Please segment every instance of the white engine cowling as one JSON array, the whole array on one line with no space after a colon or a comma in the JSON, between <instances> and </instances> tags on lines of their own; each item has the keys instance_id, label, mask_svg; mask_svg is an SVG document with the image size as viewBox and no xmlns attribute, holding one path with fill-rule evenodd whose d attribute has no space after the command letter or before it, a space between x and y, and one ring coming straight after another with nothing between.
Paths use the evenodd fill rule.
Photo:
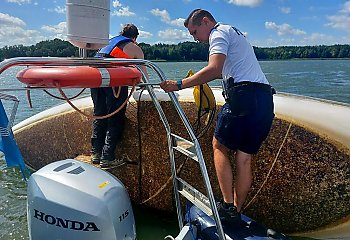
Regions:
<instances>
[{"instance_id":1,"label":"white engine cowling","mask_svg":"<svg viewBox=\"0 0 350 240\"><path fill-rule=\"evenodd\" d=\"M117 178L106 172L89 164L74 160L69 159L58 161L50 164L33 173L28 182L27 216L30 239L35 240L60 239L65 240L69 239L80 240L102 240L136 239L136 228L131 203L127 192L124 186Z\"/></svg>"}]
</instances>

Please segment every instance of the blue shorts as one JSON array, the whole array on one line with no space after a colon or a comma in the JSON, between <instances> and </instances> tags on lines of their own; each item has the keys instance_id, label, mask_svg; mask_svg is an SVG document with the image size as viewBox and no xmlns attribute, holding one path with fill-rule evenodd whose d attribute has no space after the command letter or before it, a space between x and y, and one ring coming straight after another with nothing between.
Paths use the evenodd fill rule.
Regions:
<instances>
[{"instance_id":1,"label":"blue shorts","mask_svg":"<svg viewBox=\"0 0 350 240\"><path fill-rule=\"evenodd\" d=\"M263 142L267 137L271 127L274 116L274 111L273 98L270 92L260 89L254 89L254 95L256 98L256 107L254 111L244 116L237 116L233 114L228 103L225 103L218 114L217 123L215 131L215 136L218 141L226 147L234 151L238 150L250 154L256 154Z\"/></svg>"}]
</instances>

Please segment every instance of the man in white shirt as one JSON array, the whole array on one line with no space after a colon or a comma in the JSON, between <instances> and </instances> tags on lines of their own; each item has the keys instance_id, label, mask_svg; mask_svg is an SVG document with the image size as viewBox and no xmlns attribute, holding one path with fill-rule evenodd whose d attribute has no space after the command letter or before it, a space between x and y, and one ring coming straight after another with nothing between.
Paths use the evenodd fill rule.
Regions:
<instances>
[{"instance_id":1,"label":"man in white shirt","mask_svg":"<svg viewBox=\"0 0 350 240\"><path fill-rule=\"evenodd\" d=\"M219 112L213 142L214 162L223 200L217 204L221 220L231 223L237 222L240 218L240 212L243 204L251 187L252 179L251 161L252 155L257 153L262 143L268 135L274 117L273 108L272 88L261 69L253 49L244 36L238 29L228 25L217 23L213 16L206 10L198 9L192 11L184 23L189 32L197 41L209 43L209 58L208 65L192 76L178 81L168 80L161 83L161 87L167 92L174 91L202 84L219 78L223 78L224 92L226 102ZM230 149L235 152L236 175L233 186L233 174L229 156Z\"/></svg>"}]
</instances>

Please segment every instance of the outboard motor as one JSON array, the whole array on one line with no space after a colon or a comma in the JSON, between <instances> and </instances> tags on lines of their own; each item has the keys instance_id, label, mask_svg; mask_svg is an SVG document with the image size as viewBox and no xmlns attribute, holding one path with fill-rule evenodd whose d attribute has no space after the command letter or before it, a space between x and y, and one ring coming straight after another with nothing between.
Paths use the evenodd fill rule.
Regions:
<instances>
[{"instance_id":1,"label":"outboard motor","mask_svg":"<svg viewBox=\"0 0 350 240\"><path fill-rule=\"evenodd\" d=\"M116 178L110 174L98 168L86 163L71 159L67 159L49 164L38 171L32 174L28 182L27 216L30 239L35 240L57 239L92 240L111 240L128 239L132 240L136 239L136 228L131 203L127 191L121 182Z\"/></svg>"}]
</instances>

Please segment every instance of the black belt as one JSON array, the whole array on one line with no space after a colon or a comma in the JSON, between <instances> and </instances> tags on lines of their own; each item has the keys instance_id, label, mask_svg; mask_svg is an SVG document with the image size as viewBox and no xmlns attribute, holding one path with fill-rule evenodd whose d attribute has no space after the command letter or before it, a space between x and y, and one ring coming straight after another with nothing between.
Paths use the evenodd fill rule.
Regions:
<instances>
[{"instance_id":1,"label":"black belt","mask_svg":"<svg viewBox=\"0 0 350 240\"><path fill-rule=\"evenodd\" d=\"M272 94L272 95L277 93L276 92L274 88L270 85L256 82L244 81L236 83L232 80L234 80L233 78L229 78L228 80L227 78L226 88L223 93L223 94L226 100L229 94L228 93L228 92L238 90L239 88L243 88L248 87L246 88L260 89L268 92Z\"/></svg>"},{"instance_id":2,"label":"black belt","mask_svg":"<svg viewBox=\"0 0 350 240\"><path fill-rule=\"evenodd\" d=\"M244 86L251 87L268 91L271 91L273 95L274 94L276 93L275 89L270 85L256 82L244 81L236 83L232 80L234 80L233 78L229 78L228 80L227 78L227 89L234 88L242 87Z\"/></svg>"}]
</instances>

